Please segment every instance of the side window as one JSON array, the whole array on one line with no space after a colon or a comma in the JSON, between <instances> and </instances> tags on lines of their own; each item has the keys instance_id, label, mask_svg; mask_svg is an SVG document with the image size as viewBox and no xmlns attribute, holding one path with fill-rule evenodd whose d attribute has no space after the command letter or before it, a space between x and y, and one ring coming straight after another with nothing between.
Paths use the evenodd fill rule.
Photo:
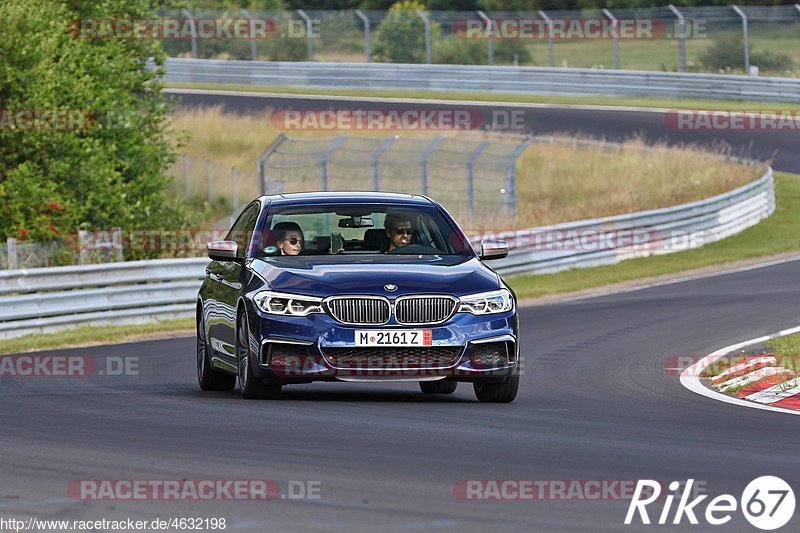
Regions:
<instances>
[{"instance_id":1,"label":"side window","mask_svg":"<svg viewBox=\"0 0 800 533\"><path fill-rule=\"evenodd\" d=\"M253 203L241 214L232 227L227 237L227 240L234 240L237 244L237 256L243 258L246 256L250 242L251 242L260 207L258 203Z\"/></svg>"}]
</instances>

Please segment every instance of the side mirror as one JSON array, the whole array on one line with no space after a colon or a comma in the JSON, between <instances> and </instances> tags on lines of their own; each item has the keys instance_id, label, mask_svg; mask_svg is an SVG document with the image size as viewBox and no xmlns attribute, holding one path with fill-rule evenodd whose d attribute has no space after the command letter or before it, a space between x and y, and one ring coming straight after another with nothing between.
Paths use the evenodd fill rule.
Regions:
<instances>
[{"instance_id":1,"label":"side mirror","mask_svg":"<svg viewBox=\"0 0 800 533\"><path fill-rule=\"evenodd\" d=\"M206 245L208 257L213 260L224 261L238 261L237 255L238 244L234 241L224 241L212 241Z\"/></svg>"},{"instance_id":2,"label":"side mirror","mask_svg":"<svg viewBox=\"0 0 800 533\"><path fill-rule=\"evenodd\" d=\"M489 239L481 241L480 260L502 259L508 256L509 246L505 240L500 240Z\"/></svg>"}]
</instances>

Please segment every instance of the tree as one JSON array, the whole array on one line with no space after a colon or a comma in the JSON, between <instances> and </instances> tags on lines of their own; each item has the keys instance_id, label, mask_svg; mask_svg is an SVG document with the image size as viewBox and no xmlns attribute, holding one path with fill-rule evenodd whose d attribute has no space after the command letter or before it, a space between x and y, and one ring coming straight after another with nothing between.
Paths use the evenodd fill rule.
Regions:
<instances>
[{"instance_id":1,"label":"tree","mask_svg":"<svg viewBox=\"0 0 800 533\"><path fill-rule=\"evenodd\" d=\"M96 2L54 2L50 0L6 0L0 4L0 20L4 20L4 30L0 34L0 103L4 115L0 115L0 199L5 207L0 212L0 238L13 237L47 239L76 231L77 227L105 229L116 225L131 228L174 227L182 222L182 210L167 199L164 192L171 183L165 171L174 158L173 140L168 136L165 118L168 107L157 75L165 57L158 41L146 39L81 39L68 32L70 20L94 18L149 18L149 3L145 0L104 0ZM71 118L72 123L33 123L19 119L26 114L62 114Z\"/></svg>"},{"instance_id":2,"label":"tree","mask_svg":"<svg viewBox=\"0 0 800 533\"><path fill-rule=\"evenodd\" d=\"M380 24L376 32L373 53L374 57L379 61L405 63L420 63L425 61L425 30L424 23L416 11L425 9L423 4L417 0L401 0L394 4L386 17ZM438 23L430 21L431 42L435 41L439 34L441 29Z\"/></svg>"}]
</instances>

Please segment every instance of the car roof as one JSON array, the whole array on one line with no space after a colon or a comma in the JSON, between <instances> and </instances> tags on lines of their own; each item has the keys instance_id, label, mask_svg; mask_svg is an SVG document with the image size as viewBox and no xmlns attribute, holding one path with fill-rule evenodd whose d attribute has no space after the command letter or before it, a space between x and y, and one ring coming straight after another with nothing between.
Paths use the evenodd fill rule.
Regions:
<instances>
[{"instance_id":1,"label":"car roof","mask_svg":"<svg viewBox=\"0 0 800 533\"><path fill-rule=\"evenodd\" d=\"M405 205L429 205L433 204L427 197L419 195L396 193L349 191L347 192L303 192L266 196L261 198L268 199L274 205L298 205L364 203L387 203Z\"/></svg>"}]
</instances>

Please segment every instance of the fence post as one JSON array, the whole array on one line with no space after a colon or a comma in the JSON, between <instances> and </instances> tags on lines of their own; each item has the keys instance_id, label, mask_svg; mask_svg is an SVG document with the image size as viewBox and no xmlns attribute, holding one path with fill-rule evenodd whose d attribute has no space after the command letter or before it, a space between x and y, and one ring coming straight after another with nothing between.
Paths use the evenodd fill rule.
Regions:
<instances>
[{"instance_id":1,"label":"fence post","mask_svg":"<svg viewBox=\"0 0 800 533\"><path fill-rule=\"evenodd\" d=\"M749 42L748 19L744 12L736 5L732 5L731 8L739 15L742 20L742 27L744 43L745 74L750 76L750 63Z\"/></svg>"},{"instance_id":2,"label":"fence post","mask_svg":"<svg viewBox=\"0 0 800 533\"><path fill-rule=\"evenodd\" d=\"M517 199L516 172L515 163L522 153L533 140L533 136L527 135L519 145L515 148L510 157L507 173L505 191L503 202L503 207L513 215L516 215L517 209Z\"/></svg>"},{"instance_id":3,"label":"fence post","mask_svg":"<svg viewBox=\"0 0 800 533\"><path fill-rule=\"evenodd\" d=\"M609 10L604 8L602 11L606 17L610 20L612 24L611 28L613 40L614 59L615 69L620 69L619 44L617 27L618 29L618 21L612 14Z\"/></svg>"},{"instance_id":4,"label":"fence post","mask_svg":"<svg viewBox=\"0 0 800 533\"><path fill-rule=\"evenodd\" d=\"M489 65L493 65L493 38L494 34L493 29L493 22L482 10L478 10L477 12L480 18L486 23L487 27L487 59L488 57L487 64Z\"/></svg>"},{"instance_id":5,"label":"fence post","mask_svg":"<svg viewBox=\"0 0 800 533\"><path fill-rule=\"evenodd\" d=\"M313 26L312 19L306 14L304 10L298 8L297 12L304 21L305 21L306 25L307 51L307 57L308 61L313 61L313 44L312 40L313 30Z\"/></svg>"},{"instance_id":6,"label":"fence post","mask_svg":"<svg viewBox=\"0 0 800 533\"><path fill-rule=\"evenodd\" d=\"M184 195L187 199L189 195L189 161L188 154L183 154L182 158L183 160L183 167L184 189Z\"/></svg>"},{"instance_id":7,"label":"fence post","mask_svg":"<svg viewBox=\"0 0 800 533\"><path fill-rule=\"evenodd\" d=\"M238 179L238 169L235 167L231 167L231 181L232 203L232 209L234 212L238 211L239 206L237 189Z\"/></svg>"},{"instance_id":8,"label":"fence post","mask_svg":"<svg viewBox=\"0 0 800 533\"><path fill-rule=\"evenodd\" d=\"M342 142L349 137L346 135L340 135L333 140L329 146L325 149L320 157L321 183L321 191L329 191L329 186L327 170L328 159L333 152L337 149Z\"/></svg>"},{"instance_id":9,"label":"fence post","mask_svg":"<svg viewBox=\"0 0 800 533\"><path fill-rule=\"evenodd\" d=\"M124 261L123 252L122 227L115 227L112 231L112 245L114 252L115 261L119 262Z\"/></svg>"},{"instance_id":10,"label":"fence post","mask_svg":"<svg viewBox=\"0 0 800 533\"><path fill-rule=\"evenodd\" d=\"M15 238L7 238L7 251L8 263L7 268L10 270L17 269L18 267L17 251Z\"/></svg>"},{"instance_id":11,"label":"fence post","mask_svg":"<svg viewBox=\"0 0 800 533\"><path fill-rule=\"evenodd\" d=\"M425 53L426 63L429 64L431 63L431 45L430 24L429 20L425 13L421 10L417 8L416 12L418 16L422 19L424 24L425 38Z\"/></svg>"},{"instance_id":12,"label":"fence post","mask_svg":"<svg viewBox=\"0 0 800 533\"><path fill-rule=\"evenodd\" d=\"M89 237L89 232L86 230L78 230L79 252L79 265L84 265L89 264L90 260Z\"/></svg>"},{"instance_id":13,"label":"fence post","mask_svg":"<svg viewBox=\"0 0 800 533\"><path fill-rule=\"evenodd\" d=\"M259 182L260 194L265 196L267 189L266 185L265 166L266 160L275 152L276 152L279 146L287 137L284 133L280 133L270 145L262 152L257 161L257 175Z\"/></svg>"},{"instance_id":14,"label":"fence post","mask_svg":"<svg viewBox=\"0 0 800 533\"><path fill-rule=\"evenodd\" d=\"M382 156L400 136L398 135L394 135L387 138L375 149L371 155L371 179L373 191L380 191L379 170L379 161Z\"/></svg>"},{"instance_id":15,"label":"fence post","mask_svg":"<svg viewBox=\"0 0 800 533\"><path fill-rule=\"evenodd\" d=\"M257 55L255 35L255 22L253 18L249 12L245 9L239 9L245 17L249 19L250 23L250 35L249 37L251 53L251 59L256 61Z\"/></svg>"},{"instance_id":16,"label":"fence post","mask_svg":"<svg viewBox=\"0 0 800 533\"><path fill-rule=\"evenodd\" d=\"M538 14L546 22L548 30L548 43L549 67L555 67L554 56L553 29L553 23L551 18L543 11L539 9Z\"/></svg>"},{"instance_id":17,"label":"fence post","mask_svg":"<svg viewBox=\"0 0 800 533\"><path fill-rule=\"evenodd\" d=\"M207 183L208 199L209 205L212 201L212 164L210 160L207 160Z\"/></svg>"},{"instance_id":18,"label":"fence post","mask_svg":"<svg viewBox=\"0 0 800 533\"><path fill-rule=\"evenodd\" d=\"M679 53L680 57L679 66L679 72L686 72L686 36L685 31L686 27L685 22L685 18L679 10L671 4L668 7L676 16L678 20Z\"/></svg>"},{"instance_id":19,"label":"fence post","mask_svg":"<svg viewBox=\"0 0 800 533\"><path fill-rule=\"evenodd\" d=\"M483 151L490 143L488 139L482 141L470 155L467 162L467 174L468 179L467 184L467 199L470 216L474 216L474 172L473 170L474 162L480 155Z\"/></svg>"},{"instance_id":20,"label":"fence post","mask_svg":"<svg viewBox=\"0 0 800 533\"><path fill-rule=\"evenodd\" d=\"M429 184L428 183L428 166L429 160L432 155L437 149L448 137L444 135L436 138L423 152L421 156L421 190L423 195L428 195Z\"/></svg>"},{"instance_id":21,"label":"fence post","mask_svg":"<svg viewBox=\"0 0 800 533\"><path fill-rule=\"evenodd\" d=\"M185 14L188 18L191 31L191 44L192 58L196 60L198 56L197 49L197 30L193 16L193 15L187 8L182 8L181 12Z\"/></svg>"},{"instance_id":22,"label":"fence post","mask_svg":"<svg viewBox=\"0 0 800 533\"><path fill-rule=\"evenodd\" d=\"M360 18L364 25L364 50L367 63L371 62L371 44L370 23L368 17L362 12L363 11L359 9L355 11L356 15Z\"/></svg>"}]
</instances>

